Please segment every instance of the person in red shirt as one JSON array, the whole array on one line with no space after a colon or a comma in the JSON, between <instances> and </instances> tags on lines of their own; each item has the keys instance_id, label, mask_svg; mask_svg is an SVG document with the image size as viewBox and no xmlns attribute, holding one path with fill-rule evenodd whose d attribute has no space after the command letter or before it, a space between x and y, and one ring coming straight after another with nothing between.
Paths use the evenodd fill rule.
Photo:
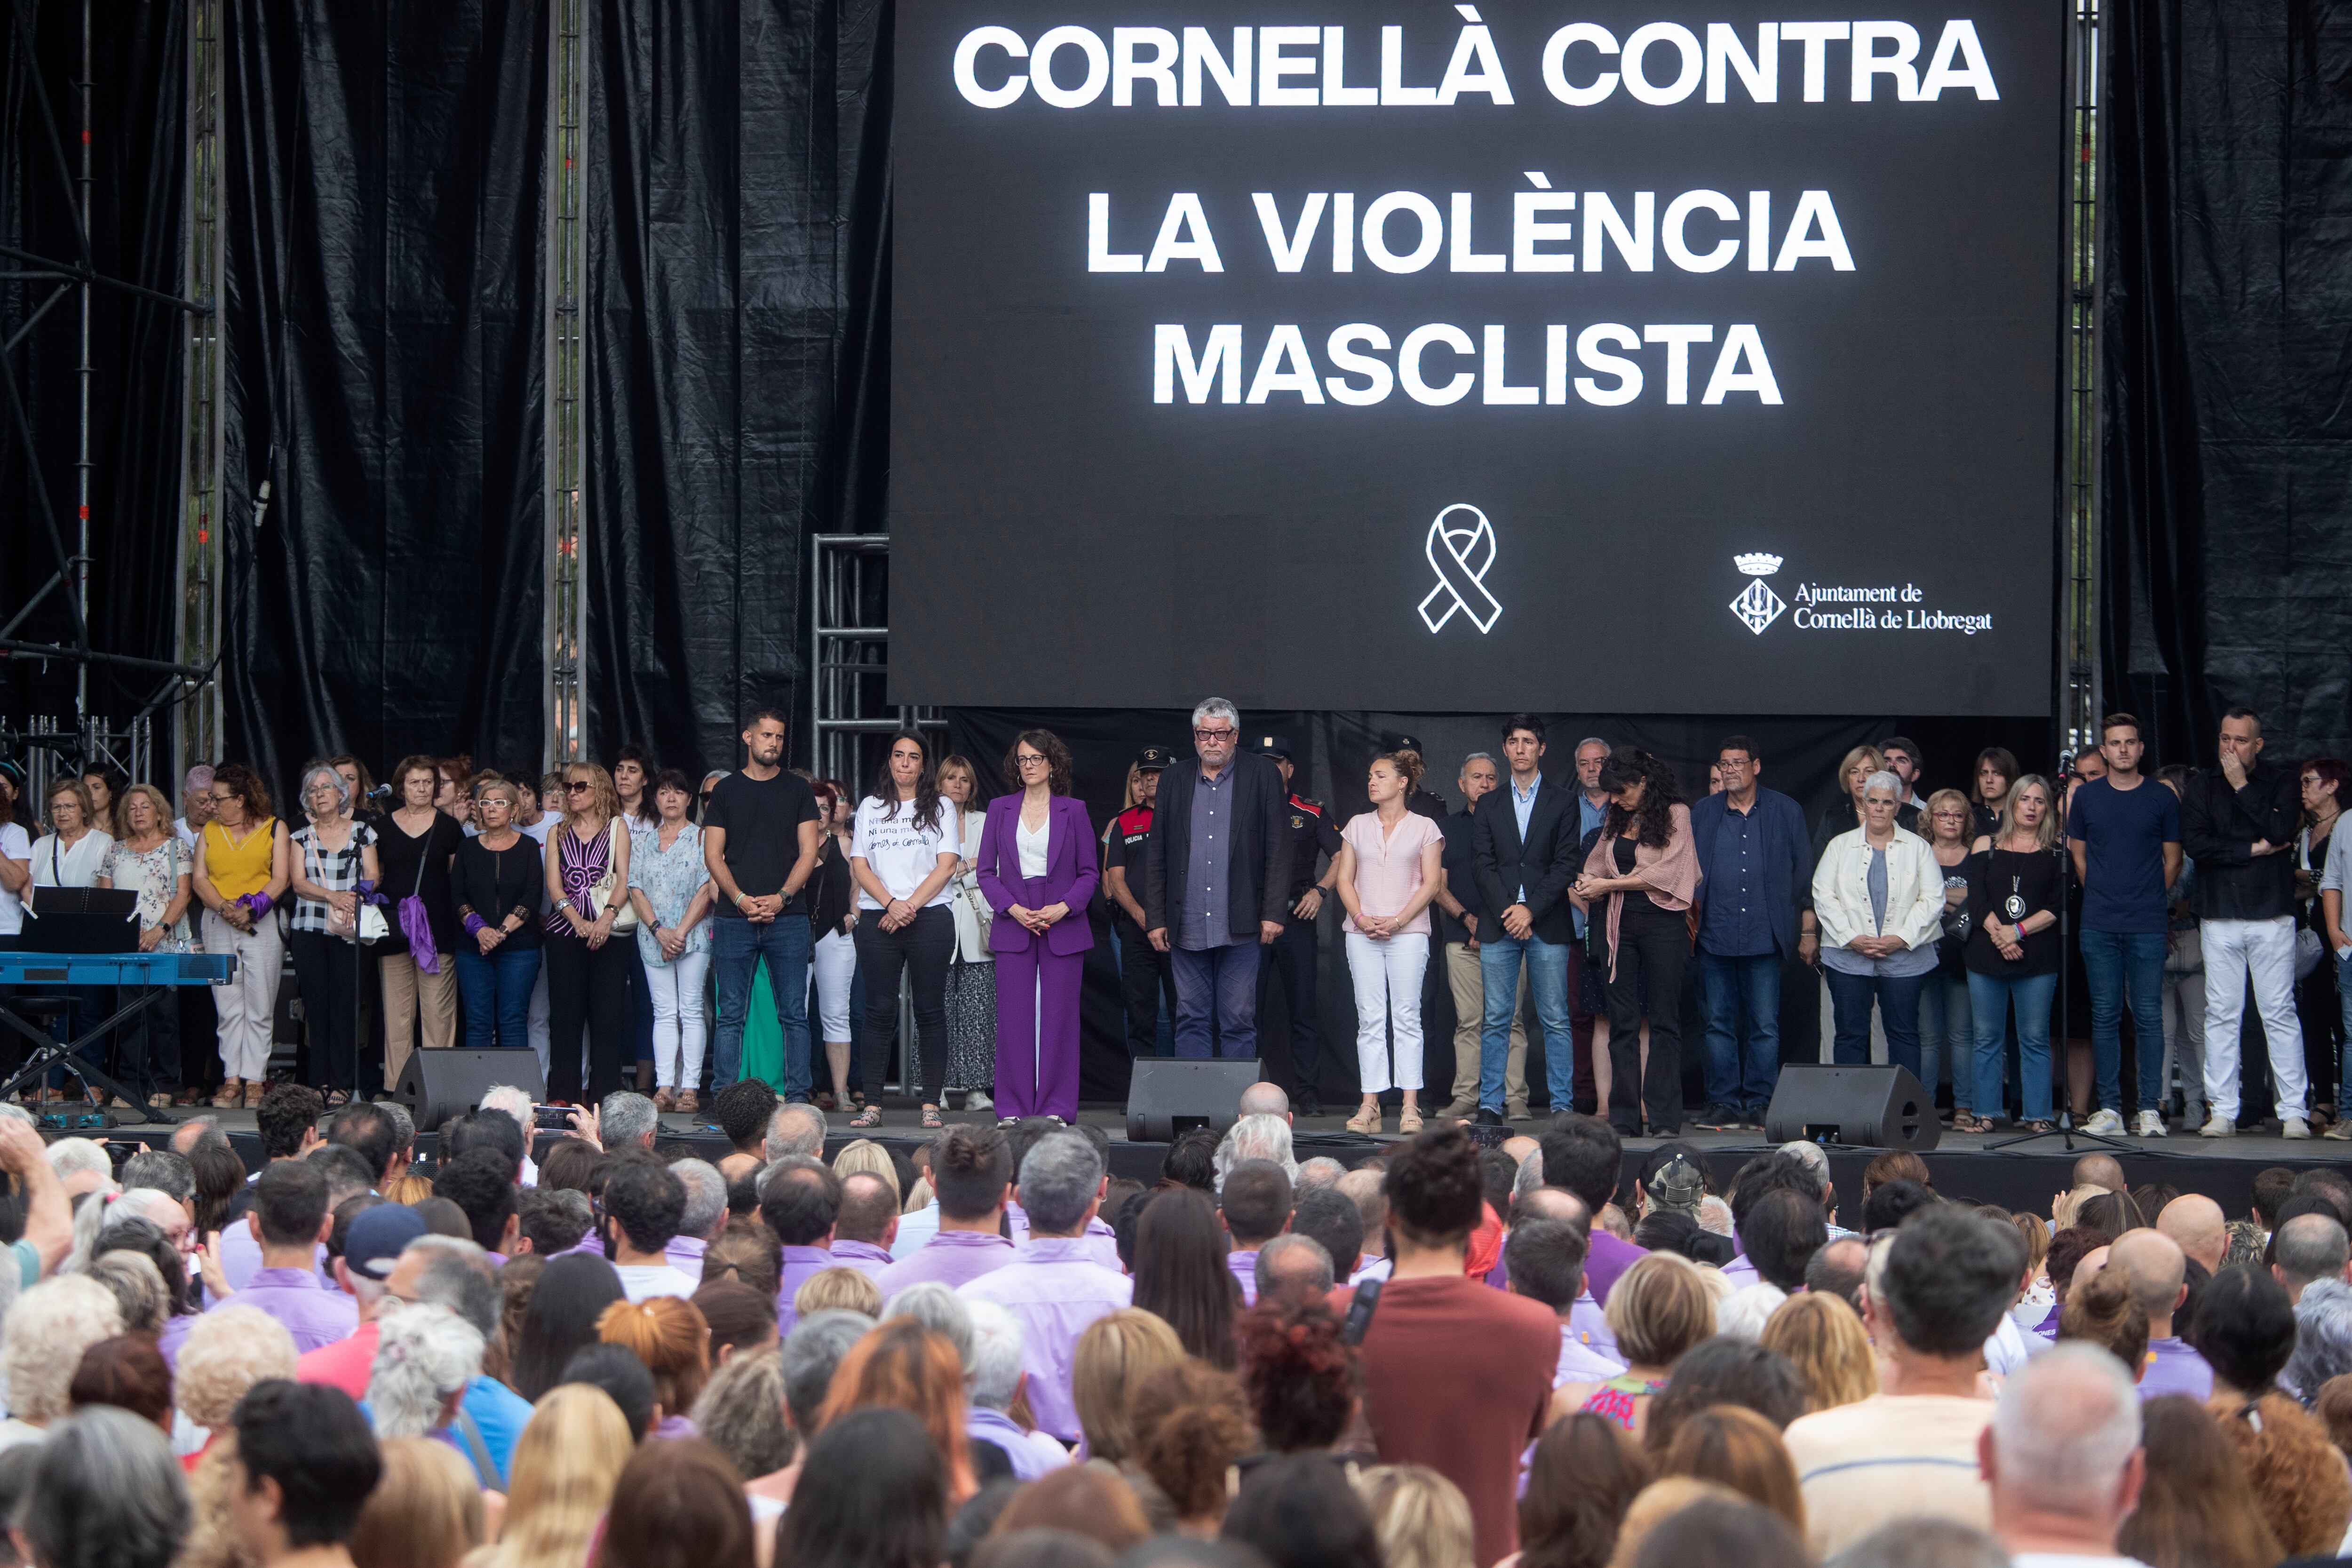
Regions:
<instances>
[{"instance_id":1,"label":"person in red shirt","mask_svg":"<svg viewBox=\"0 0 2352 1568\"><path fill-rule=\"evenodd\" d=\"M1478 1564L1493 1563L1517 1548L1516 1493L1520 1456L1543 1428L1560 1348L1555 1315L1529 1299L1489 1289L1465 1273L1472 1235L1486 1214L1476 1147L1465 1128L1456 1125L1420 1134L1387 1164L1387 1230L1393 1270L1373 1303L1359 1350L1364 1389L1364 1410L1381 1463L1416 1463L1433 1468L1459 1486L1472 1508ZM1334 1292L1335 1309L1345 1314L1354 1307L1353 1289ZM1432 1375L1431 1347L1444 1346L1444 1375Z\"/></svg>"},{"instance_id":2,"label":"person in red shirt","mask_svg":"<svg viewBox=\"0 0 2352 1568\"><path fill-rule=\"evenodd\" d=\"M334 1262L338 1286L357 1301L359 1323L351 1336L304 1353L298 1363L298 1381L337 1387L356 1400L364 1399L377 1347L379 1314L389 1278L407 1243L426 1233L426 1225L415 1209L404 1205L384 1204L363 1212L352 1220L343 1254Z\"/></svg>"}]
</instances>

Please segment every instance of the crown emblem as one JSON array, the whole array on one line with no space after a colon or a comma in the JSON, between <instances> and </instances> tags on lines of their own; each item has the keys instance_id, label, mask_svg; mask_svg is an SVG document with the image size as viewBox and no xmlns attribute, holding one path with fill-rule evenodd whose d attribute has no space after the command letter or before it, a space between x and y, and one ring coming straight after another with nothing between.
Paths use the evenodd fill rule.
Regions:
<instances>
[{"instance_id":1,"label":"crown emblem","mask_svg":"<svg viewBox=\"0 0 2352 1568\"><path fill-rule=\"evenodd\" d=\"M1782 564L1782 557L1769 552L1748 552L1735 555L1735 564L1743 574L1758 577L1769 576L1778 572Z\"/></svg>"}]
</instances>

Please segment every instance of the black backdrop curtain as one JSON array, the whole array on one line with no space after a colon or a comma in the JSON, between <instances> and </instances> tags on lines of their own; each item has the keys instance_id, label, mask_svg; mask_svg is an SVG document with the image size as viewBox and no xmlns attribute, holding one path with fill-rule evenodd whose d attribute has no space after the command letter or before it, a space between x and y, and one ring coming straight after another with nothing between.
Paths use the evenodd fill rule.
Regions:
<instances>
[{"instance_id":1,"label":"black backdrop curtain","mask_svg":"<svg viewBox=\"0 0 2352 1568\"><path fill-rule=\"evenodd\" d=\"M803 633L811 532L880 530L887 467L887 289L890 5L868 0L790 6L782 0L609 0L596 6L589 83L587 533L591 743L600 755L626 740L688 771L734 765L743 717L769 704L797 719L805 703ZM806 754L797 721L791 750Z\"/></svg>"},{"instance_id":2,"label":"black backdrop curtain","mask_svg":"<svg viewBox=\"0 0 2352 1568\"><path fill-rule=\"evenodd\" d=\"M92 296L90 632L93 647L137 658L175 659L183 312L103 288ZM99 272L166 293L179 292L184 197L184 11L177 5L98 5L91 13L92 117L91 257ZM79 173L82 5L18 0L0 18L0 243L66 262L79 259L68 173ZM0 399L0 622L10 620L57 568L48 520L69 554L77 546L75 463L79 400L79 301L71 292L53 305L11 359L38 458L29 467L4 393ZM76 674L70 665L0 664L0 710L71 718ZM127 717L155 691L159 679L100 667L90 672L91 710ZM13 337L58 286L51 281L0 281L0 338ZM53 596L10 636L31 641L70 641L72 626L62 597ZM35 474L46 486L49 518L44 519Z\"/></svg>"},{"instance_id":3,"label":"black backdrop curtain","mask_svg":"<svg viewBox=\"0 0 2352 1568\"><path fill-rule=\"evenodd\" d=\"M2141 714L2159 756L2209 762L2221 710L2240 703L2263 713L2272 755L2286 760L2352 748L2352 399L2347 395L2352 280L2343 245L2352 216L2352 16L2330 0L2127 0L2111 5L2104 166L2104 528L2100 570L2103 661L2109 702Z\"/></svg>"},{"instance_id":4,"label":"black backdrop curtain","mask_svg":"<svg viewBox=\"0 0 2352 1568\"><path fill-rule=\"evenodd\" d=\"M484 761L536 772L541 749L542 281L539 239L545 121L545 0L467 0L425 6L383 0L231 0L224 9L225 435L228 744L282 788L306 756L350 751L379 768L411 752L467 749ZM274 494L259 518L253 501L267 479Z\"/></svg>"}]
</instances>

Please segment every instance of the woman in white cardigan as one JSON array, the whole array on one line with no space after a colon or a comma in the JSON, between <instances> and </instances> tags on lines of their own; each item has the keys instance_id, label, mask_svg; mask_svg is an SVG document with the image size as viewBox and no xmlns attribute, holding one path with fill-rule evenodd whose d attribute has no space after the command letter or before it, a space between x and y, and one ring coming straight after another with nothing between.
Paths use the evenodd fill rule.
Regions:
<instances>
[{"instance_id":1,"label":"woman in white cardigan","mask_svg":"<svg viewBox=\"0 0 2352 1568\"><path fill-rule=\"evenodd\" d=\"M1918 1074L1922 1066L1917 1025L1919 994L1937 964L1944 898L1944 872L1925 839L1895 825L1903 785L1895 773L1874 773L1864 784L1861 826L1838 835L1826 846L1814 873L1813 902L1820 931L1820 962L1832 998L1835 1062L1864 1065L1869 1059L1871 1010L1874 1002L1880 1010L1889 1061Z\"/></svg>"}]
</instances>

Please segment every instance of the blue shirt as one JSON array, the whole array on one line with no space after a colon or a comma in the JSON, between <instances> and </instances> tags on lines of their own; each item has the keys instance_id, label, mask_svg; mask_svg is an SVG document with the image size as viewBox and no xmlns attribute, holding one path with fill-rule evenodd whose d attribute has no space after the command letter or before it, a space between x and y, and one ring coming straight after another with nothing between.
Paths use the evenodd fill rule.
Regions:
<instances>
[{"instance_id":1,"label":"blue shirt","mask_svg":"<svg viewBox=\"0 0 2352 1568\"><path fill-rule=\"evenodd\" d=\"M1704 902L1698 938L1699 948L1709 954L1727 958L1769 955L1775 952L1774 936L1763 905L1764 830L1754 802L1746 813L1730 808L1727 803L1723 828L1715 838L1713 857L1701 871L1708 894Z\"/></svg>"},{"instance_id":2,"label":"blue shirt","mask_svg":"<svg viewBox=\"0 0 2352 1568\"><path fill-rule=\"evenodd\" d=\"M1238 769L1231 763L1213 780L1202 775L1195 780L1192 798L1187 866L1182 901L1183 911L1176 945L1188 951L1202 951L1234 943L1231 930L1228 873L1230 868L1233 782Z\"/></svg>"},{"instance_id":3,"label":"blue shirt","mask_svg":"<svg viewBox=\"0 0 2352 1568\"><path fill-rule=\"evenodd\" d=\"M2085 866L2080 930L2113 933L2161 933L2168 929L2163 846L2181 841L2180 805L2172 790L2150 777L2130 791L2116 790L2109 779L2100 778L2079 787L2068 815L2067 837L2085 845Z\"/></svg>"},{"instance_id":4,"label":"blue shirt","mask_svg":"<svg viewBox=\"0 0 2352 1568\"><path fill-rule=\"evenodd\" d=\"M459 1405L472 1419L499 1473L480 1478L483 1487L504 1491L518 1438L533 1413L532 1405L491 1377L478 1375L470 1380ZM471 1460L473 1456L462 1436L453 1429L443 1434L458 1446L460 1453Z\"/></svg>"},{"instance_id":5,"label":"blue shirt","mask_svg":"<svg viewBox=\"0 0 2352 1568\"><path fill-rule=\"evenodd\" d=\"M1507 786L1511 796L1519 839L1523 847L1526 843L1533 805L1543 784L1543 780L1539 772L1532 784L1523 794L1513 778L1507 778ZM1523 879L1517 886L1515 901L1524 903L1527 897Z\"/></svg>"},{"instance_id":6,"label":"blue shirt","mask_svg":"<svg viewBox=\"0 0 2352 1568\"><path fill-rule=\"evenodd\" d=\"M1606 798L1597 805L1580 789L1575 795L1579 812L1578 841L1580 845L1588 835L1604 824L1608 806ZM1577 910L1571 905L1573 931L1580 939L1586 933L1587 917L1584 911Z\"/></svg>"}]
</instances>

